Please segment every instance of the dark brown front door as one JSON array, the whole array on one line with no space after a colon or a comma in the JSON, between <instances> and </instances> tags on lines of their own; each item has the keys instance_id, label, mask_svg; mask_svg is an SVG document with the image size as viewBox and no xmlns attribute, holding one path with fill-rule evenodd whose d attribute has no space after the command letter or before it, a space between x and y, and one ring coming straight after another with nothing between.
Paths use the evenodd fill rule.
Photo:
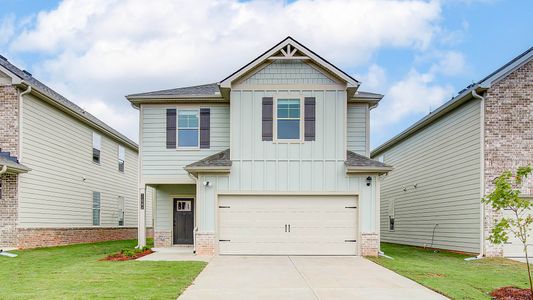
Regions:
<instances>
[{"instance_id":1,"label":"dark brown front door","mask_svg":"<svg viewBox=\"0 0 533 300\"><path fill-rule=\"evenodd\" d=\"M194 212L194 204L192 198L174 198L173 201L173 244L193 244Z\"/></svg>"}]
</instances>

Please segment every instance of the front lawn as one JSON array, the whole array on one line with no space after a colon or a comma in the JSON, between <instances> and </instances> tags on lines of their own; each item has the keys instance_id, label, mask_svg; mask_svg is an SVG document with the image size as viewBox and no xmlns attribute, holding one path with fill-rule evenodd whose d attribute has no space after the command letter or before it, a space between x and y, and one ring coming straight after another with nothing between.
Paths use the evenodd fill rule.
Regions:
<instances>
[{"instance_id":1,"label":"front lawn","mask_svg":"<svg viewBox=\"0 0 533 300\"><path fill-rule=\"evenodd\" d=\"M19 255L15 258L0 256L0 299L80 299L95 298L128 299L176 299L193 280L205 266L205 262L170 262L128 261L116 262L99 260L124 248L136 246L136 241L115 241L109 242L37 249L11 252Z\"/></svg>"},{"instance_id":2,"label":"front lawn","mask_svg":"<svg viewBox=\"0 0 533 300\"><path fill-rule=\"evenodd\" d=\"M381 248L385 254L394 258L393 260L382 257L369 259L400 274L420 283L453 299L491 299L488 293L497 288L505 286L515 286L524 288L528 287L526 264L501 258L484 259L471 261L464 261L465 255L446 252L435 253L432 251L410 246L382 243Z\"/></svg>"}]
</instances>

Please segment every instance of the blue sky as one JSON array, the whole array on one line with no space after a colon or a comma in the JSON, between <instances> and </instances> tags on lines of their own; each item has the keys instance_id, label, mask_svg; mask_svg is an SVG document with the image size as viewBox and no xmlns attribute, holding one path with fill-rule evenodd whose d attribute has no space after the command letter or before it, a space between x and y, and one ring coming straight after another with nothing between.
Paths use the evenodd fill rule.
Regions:
<instances>
[{"instance_id":1,"label":"blue sky","mask_svg":"<svg viewBox=\"0 0 533 300\"><path fill-rule=\"evenodd\" d=\"M130 107L123 96L130 93L214 82L231 73L287 35L292 36L363 82L361 90L383 93L385 97L379 107L371 113L371 140L373 148L401 131L450 98L467 85L482 78L533 45L533 1L520 0L378 1L252 1L240 2L236 0L189 2L162 0L156 5L146 6L145 1L136 0L54 1L0 0L0 53L20 67L27 69L36 77L133 139L137 141L137 112Z\"/></svg>"}]
</instances>

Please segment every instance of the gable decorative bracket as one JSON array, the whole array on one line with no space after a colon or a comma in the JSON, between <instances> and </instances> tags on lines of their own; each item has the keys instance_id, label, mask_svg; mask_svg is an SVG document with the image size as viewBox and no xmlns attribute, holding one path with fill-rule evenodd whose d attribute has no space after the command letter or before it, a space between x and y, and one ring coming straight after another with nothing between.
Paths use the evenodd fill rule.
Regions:
<instances>
[{"instance_id":1,"label":"gable decorative bracket","mask_svg":"<svg viewBox=\"0 0 533 300\"><path fill-rule=\"evenodd\" d=\"M309 57L301 54L296 47L292 46L291 44L287 44L287 45L280 49L279 53L282 55L274 55L268 58L270 60L289 60L293 59L304 60L310 59Z\"/></svg>"}]
</instances>

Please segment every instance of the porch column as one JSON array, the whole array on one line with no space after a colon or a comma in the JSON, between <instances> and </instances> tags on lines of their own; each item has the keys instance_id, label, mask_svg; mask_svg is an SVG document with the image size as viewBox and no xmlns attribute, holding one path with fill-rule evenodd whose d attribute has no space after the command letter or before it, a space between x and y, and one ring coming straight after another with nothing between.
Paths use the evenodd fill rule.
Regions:
<instances>
[{"instance_id":1,"label":"porch column","mask_svg":"<svg viewBox=\"0 0 533 300\"><path fill-rule=\"evenodd\" d=\"M139 190L139 195L138 218L138 247L142 247L146 246L146 198L145 196L146 186L142 186Z\"/></svg>"}]
</instances>

